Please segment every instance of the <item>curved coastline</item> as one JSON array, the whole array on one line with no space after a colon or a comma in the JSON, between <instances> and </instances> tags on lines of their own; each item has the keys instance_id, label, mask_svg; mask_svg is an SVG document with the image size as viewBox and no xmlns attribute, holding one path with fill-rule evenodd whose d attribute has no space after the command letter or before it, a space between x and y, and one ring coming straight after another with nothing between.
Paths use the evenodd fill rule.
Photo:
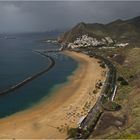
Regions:
<instances>
[{"instance_id":1,"label":"curved coastline","mask_svg":"<svg viewBox=\"0 0 140 140\"><path fill-rule=\"evenodd\" d=\"M69 119L67 114L75 109L77 109L74 111L78 114L77 110L81 110L80 106L81 106L86 102L83 100L89 100L89 92L93 91L96 83L97 81L105 78L102 74L103 71L99 66L96 59L92 59L87 56L83 54L79 54L72 52L65 52L66 55L68 55L78 61L80 65L79 65L78 69L74 72L74 74L69 77L69 82L63 87L57 88L56 92L58 93L46 100L44 99L39 105L35 105L34 107L6 118L0 120L1 125L0 128L0 138L55 138L66 138L66 130L63 131L65 132L60 132L58 128L65 125L71 127L75 127L73 126L77 125L77 121L79 120L80 116L75 116L76 120L70 119L72 118ZM100 91L98 91L98 93L92 97L93 103L94 105L100 94ZM85 114L80 114L83 115L87 115Z\"/></svg>"}]
</instances>

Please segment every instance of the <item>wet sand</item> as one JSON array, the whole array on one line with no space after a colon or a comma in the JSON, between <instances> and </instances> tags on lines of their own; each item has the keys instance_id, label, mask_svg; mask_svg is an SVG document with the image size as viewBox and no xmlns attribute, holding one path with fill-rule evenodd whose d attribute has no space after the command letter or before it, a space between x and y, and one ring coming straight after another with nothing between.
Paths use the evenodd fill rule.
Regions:
<instances>
[{"instance_id":1,"label":"wet sand","mask_svg":"<svg viewBox=\"0 0 140 140\"><path fill-rule=\"evenodd\" d=\"M62 87L58 89L55 94L48 99L44 100L30 109L17 113L9 117L0 120L0 138L19 138L23 139L28 138L35 138L42 139L40 138L51 139L61 138L63 139L67 137L67 129L78 126L79 119L83 116L85 116L97 100L100 94L101 89L97 89L96 85L100 80L103 81L105 80L105 70L100 67L97 59L91 58L84 54L72 52L65 52L65 54L72 57L80 63L79 68L75 71L73 75L69 77L69 82Z\"/></svg>"}]
</instances>

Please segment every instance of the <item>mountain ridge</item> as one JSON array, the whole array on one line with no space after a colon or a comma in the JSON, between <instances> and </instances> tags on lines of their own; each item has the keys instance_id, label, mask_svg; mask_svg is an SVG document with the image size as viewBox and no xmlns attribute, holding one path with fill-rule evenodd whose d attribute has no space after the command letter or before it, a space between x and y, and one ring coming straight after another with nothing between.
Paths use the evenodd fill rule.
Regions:
<instances>
[{"instance_id":1,"label":"mountain ridge","mask_svg":"<svg viewBox=\"0 0 140 140\"><path fill-rule=\"evenodd\" d=\"M119 19L116 20L106 24L96 23L87 23L81 22L79 23L68 31L64 33L59 36L58 41L61 43L70 43L74 41L77 38L85 34L86 34L89 36L96 38L102 38L108 36L112 38L114 40L118 42L129 42L129 44L136 46L140 44L140 39L139 41L140 35L140 16L138 16L133 18L125 20Z\"/></svg>"}]
</instances>

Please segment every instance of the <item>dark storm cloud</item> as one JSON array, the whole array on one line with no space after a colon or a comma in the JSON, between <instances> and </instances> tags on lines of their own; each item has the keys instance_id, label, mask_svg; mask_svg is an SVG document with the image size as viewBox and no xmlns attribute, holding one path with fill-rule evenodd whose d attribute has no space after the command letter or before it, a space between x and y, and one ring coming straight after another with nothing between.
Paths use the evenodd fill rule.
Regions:
<instances>
[{"instance_id":1,"label":"dark storm cloud","mask_svg":"<svg viewBox=\"0 0 140 140\"><path fill-rule=\"evenodd\" d=\"M57 2L53 1L51 2L47 1L41 2L29 2L25 1L19 2L2 2L1 0L0 5L0 32L13 32L42 31L56 29L61 29L69 27L74 25L81 21L86 22L95 22L106 23L119 18L123 19L127 19L135 16L139 16L140 14L140 3L138 0L137 2L127 1L121 2L123 1L114 1L116 2L110 1L103 1L105 2L99 1L89 1L91 2L81 1L83 2L77 1Z\"/></svg>"}]
</instances>

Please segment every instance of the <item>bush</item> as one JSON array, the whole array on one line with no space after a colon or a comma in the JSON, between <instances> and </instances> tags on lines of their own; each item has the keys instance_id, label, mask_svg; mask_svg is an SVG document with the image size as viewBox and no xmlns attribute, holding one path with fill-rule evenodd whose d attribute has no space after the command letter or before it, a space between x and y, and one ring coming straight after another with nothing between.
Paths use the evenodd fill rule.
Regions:
<instances>
[{"instance_id":1,"label":"bush","mask_svg":"<svg viewBox=\"0 0 140 140\"><path fill-rule=\"evenodd\" d=\"M101 66L99 67L105 68L105 64L103 63L99 65Z\"/></svg>"},{"instance_id":2,"label":"bush","mask_svg":"<svg viewBox=\"0 0 140 140\"><path fill-rule=\"evenodd\" d=\"M128 85L128 82L124 80L122 82L121 80L121 85Z\"/></svg>"},{"instance_id":3,"label":"bush","mask_svg":"<svg viewBox=\"0 0 140 140\"><path fill-rule=\"evenodd\" d=\"M120 78L119 76L117 80L121 82L119 83L122 85L128 85L129 84L124 78L120 76Z\"/></svg>"},{"instance_id":4,"label":"bush","mask_svg":"<svg viewBox=\"0 0 140 140\"><path fill-rule=\"evenodd\" d=\"M71 138L76 138L77 132L78 132L78 128L69 128L67 132L68 136Z\"/></svg>"},{"instance_id":5,"label":"bush","mask_svg":"<svg viewBox=\"0 0 140 140\"><path fill-rule=\"evenodd\" d=\"M121 109L121 105L120 105L115 102L110 101L106 102L103 106L105 110L112 111L116 111Z\"/></svg>"},{"instance_id":6,"label":"bush","mask_svg":"<svg viewBox=\"0 0 140 140\"><path fill-rule=\"evenodd\" d=\"M119 76L117 80L119 81L123 81L125 79L123 77Z\"/></svg>"}]
</instances>

